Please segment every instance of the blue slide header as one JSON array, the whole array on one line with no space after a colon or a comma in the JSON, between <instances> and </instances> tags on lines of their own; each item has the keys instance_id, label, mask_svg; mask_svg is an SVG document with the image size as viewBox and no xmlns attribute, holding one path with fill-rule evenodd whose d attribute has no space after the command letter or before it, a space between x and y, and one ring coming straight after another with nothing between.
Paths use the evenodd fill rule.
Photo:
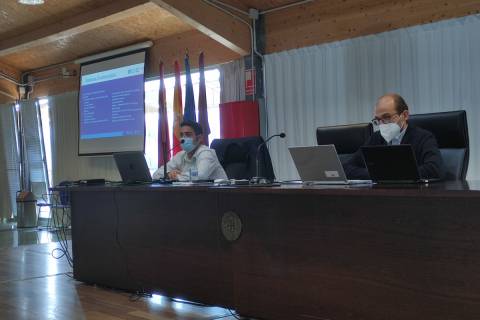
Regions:
<instances>
[{"instance_id":1,"label":"blue slide header","mask_svg":"<svg viewBox=\"0 0 480 320\"><path fill-rule=\"evenodd\" d=\"M127 77L139 75L144 75L144 63L136 64L95 73L82 76L81 81L81 86L88 85L108 81L114 80Z\"/></svg>"}]
</instances>

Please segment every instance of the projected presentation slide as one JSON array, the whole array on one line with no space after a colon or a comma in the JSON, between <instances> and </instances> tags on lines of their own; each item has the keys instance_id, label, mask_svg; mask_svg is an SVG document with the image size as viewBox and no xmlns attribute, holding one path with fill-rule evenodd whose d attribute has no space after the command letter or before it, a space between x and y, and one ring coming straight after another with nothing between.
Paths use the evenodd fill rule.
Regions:
<instances>
[{"instance_id":1,"label":"projected presentation slide","mask_svg":"<svg viewBox=\"0 0 480 320\"><path fill-rule=\"evenodd\" d=\"M106 153L137 150L143 150L144 127L144 53L138 58L138 53L132 56L122 57L104 61L82 67L79 107L79 118L80 136L79 153Z\"/></svg>"},{"instance_id":2,"label":"projected presentation slide","mask_svg":"<svg viewBox=\"0 0 480 320\"><path fill-rule=\"evenodd\" d=\"M81 115L82 115L81 139L89 139L115 137L129 135L143 135L143 118L144 108L143 104L144 88L144 64L142 63L88 75L82 77Z\"/></svg>"}]
</instances>

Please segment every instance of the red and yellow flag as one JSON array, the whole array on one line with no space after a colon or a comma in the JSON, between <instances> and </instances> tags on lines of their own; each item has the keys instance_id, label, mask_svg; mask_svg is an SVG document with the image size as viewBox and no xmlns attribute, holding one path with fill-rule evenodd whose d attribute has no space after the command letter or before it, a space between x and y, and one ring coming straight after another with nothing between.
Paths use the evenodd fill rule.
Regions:
<instances>
[{"instance_id":1,"label":"red and yellow flag","mask_svg":"<svg viewBox=\"0 0 480 320\"><path fill-rule=\"evenodd\" d=\"M178 61L175 61L175 80L174 95L173 108L174 114L173 137L173 145L176 147L172 150L174 155L182 150L180 146L180 125L183 120L183 111L182 96L182 92L180 74L180 67Z\"/></svg>"}]
</instances>

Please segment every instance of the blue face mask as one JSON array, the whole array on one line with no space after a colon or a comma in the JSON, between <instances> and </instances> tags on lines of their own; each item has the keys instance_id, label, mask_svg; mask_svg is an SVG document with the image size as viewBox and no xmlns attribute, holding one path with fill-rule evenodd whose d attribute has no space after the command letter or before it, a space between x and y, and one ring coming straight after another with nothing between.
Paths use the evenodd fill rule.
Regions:
<instances>
[{"instance_id":1,"label":"blue face mask","mask_svg":"<svg viewBox=\"0 0 480 320\"><path fill-rule=\"evenodd\" d=\"M181 147L184 151L188 153L194 150L196 146L196 143L194 143L193 138L189 137L185 137L184 139L183 137L183 142L181 143Z\"/></svg>"}]
</instances>

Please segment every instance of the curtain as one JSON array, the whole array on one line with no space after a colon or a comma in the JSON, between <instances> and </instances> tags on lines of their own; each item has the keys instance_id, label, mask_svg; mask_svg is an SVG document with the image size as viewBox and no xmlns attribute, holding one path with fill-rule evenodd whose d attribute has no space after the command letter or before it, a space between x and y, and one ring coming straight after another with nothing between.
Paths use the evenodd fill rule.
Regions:
<instances>
[{"instance_id":1,"label":"curtain","mask_svg":"<svg viewBox=\"0 0 480 320\"><path fill-rule=\"evenodd\" d=\"M396 92L402 95L409 105L411 114L466 109L469 125L470 149L470 163L467 179L480 179L480 128L477 124L480 113L480 14L424 25L328 44L265 55L268 126L269 134L285 131L288 138L273 140L269 147L277 179L297 179L298 175L288 151L287 146L316 145L315 129L319 126L367 122L373 117L373 110L377 98L387 92Z\"/></svg>"},{"instance_id":2,"label":"curtain","mask_svg":"<svg viewBox=\"0 0 480 320\"><path fill-rule=\"evenodd\" d=\"M13 104L7 105L0 105L0 222L4 221L12 217L16 212L16 203L15 201L16 191L20 190L19 169L19 163L16 139L15 115L14 117L15 108Z\"/></svg>"},{"instance_id":3,"label":"curtain","mask_svg":"<svg viewBox=\"0 0 480 320\"><path fill-rule=\"evenodd\" d=\"M220 97L220 103L223 103L235 101L242 101L246 99L245 94L245 65L244 60L242 57L241 59L233 61L229 63L223 64L219 66L220 74L220 86L221 90Z\"/></svg>"},{"instance_id":4,"label":"curtain","mask_svg":"<svg viewBox=\"0 0 480 320\"><path fill-rule=\"evenodd\" d=\"M52 172L53 186L63 181L74 181L84 179L102 178L113 181L119 181L120 177L116 168L113 157L109 156L91 157L78 157L78 92L71 92L60 95L49 97L49 108L52 151Z\"/></svg>"}]
</instances>

